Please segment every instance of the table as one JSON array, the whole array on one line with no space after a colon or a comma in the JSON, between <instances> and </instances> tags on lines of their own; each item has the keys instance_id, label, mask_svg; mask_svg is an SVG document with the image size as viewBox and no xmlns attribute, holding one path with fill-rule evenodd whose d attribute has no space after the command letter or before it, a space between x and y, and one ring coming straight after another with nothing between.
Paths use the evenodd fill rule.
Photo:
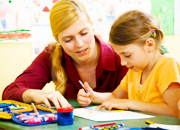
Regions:
<instances>
[{"instance_id":1,"label":"table","mask_svg":"<svg viewBox=\"0 0 180 130\"><path fill-rule=\"evenodd\" d=\"M57 123L48 124L44 125L34 126L25 126L17 124L10 120L0 120L0 129L3 128L7 130L79 130L77 129L83 126L94 125L106 123L112 122L123 123L127 127L144 127L148 125L145 122L145 120L149 120L156 123L161 124L167 124L176 125L180 125L180 119L166 116L153 114L149 113L139 112L142 113L152 115L157 117L153 118L142 119L130 120L123 120L113 121L99 122L88 120L78 117L74 116L74 123L73 125L65 126L58 126ZM80 107L77 101L76 100L68 99L69 103L75 108L79 108Z\"/></svg>"}]
</instances>

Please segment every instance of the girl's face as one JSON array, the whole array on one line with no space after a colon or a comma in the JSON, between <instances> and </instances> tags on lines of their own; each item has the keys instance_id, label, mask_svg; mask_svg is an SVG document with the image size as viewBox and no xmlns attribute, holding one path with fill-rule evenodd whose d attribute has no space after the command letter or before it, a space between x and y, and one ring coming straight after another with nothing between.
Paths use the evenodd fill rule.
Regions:
<instances>
[{"instance_id":1,"label":"girl's face","mask_svg":"<svg viewBox=\"0 0 180 130\"><path fill-rule=\"evenodd\" d=\"M145 48L144 46L139 46L136 44L121 45L111 44L115 52L120 56L121 60L121 65L128 67L128 68L133 70L133 71L137 72L144 69L146 67L147 67L149 59L148 57L148 53Z\"/></svg>"},{"instance_id":2,"label":"girl's face","mask_svg":"<svg viewBox=\"0 0 180 130\"><path fill-rule=\"evenodd\" d=\"M62 46L65 52L77 62L82 62L87 60L91 58L94 51L95 44L95 40L92 26L87 20L86 18L82 16L74 23L69 27L58 34L58 40L59 42Z\"/></svg>"}]
</instances>

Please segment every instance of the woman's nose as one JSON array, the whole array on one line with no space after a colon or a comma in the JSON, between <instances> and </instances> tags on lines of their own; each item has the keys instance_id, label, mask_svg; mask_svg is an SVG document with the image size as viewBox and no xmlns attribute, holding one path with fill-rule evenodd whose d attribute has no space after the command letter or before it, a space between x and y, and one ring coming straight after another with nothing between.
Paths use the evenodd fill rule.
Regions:
<instances>
[{"instance_id":1,"label":"woman's nose","mask_svg":"<svg viewBox=\"0 0 180 130\"><path fill-rule=\"evenodd\" d=\"M82 47L84 43L83 42L81 38L77 37L75 42L77 43L75 43L76 47Z\"/></svg>"}]
</instances>

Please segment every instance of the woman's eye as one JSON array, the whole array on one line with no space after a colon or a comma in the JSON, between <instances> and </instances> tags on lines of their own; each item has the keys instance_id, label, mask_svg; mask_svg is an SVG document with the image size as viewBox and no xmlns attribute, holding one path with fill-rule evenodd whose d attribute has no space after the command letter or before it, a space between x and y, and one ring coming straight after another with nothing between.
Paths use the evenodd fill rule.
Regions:
<instances>
[{"instance_id":1,"label":"woman's eye","mask_svg":"<svg viewBox=\"0 0 180 130\"><path fill-rule=\"evenodd\" d=\"M132 55L125 55L126 58L128 58Z\"/></svg>"},{"instance_id":2,"label":"woman's eye","mask_svg":"<svg viewBox=\"0 0 180 130\"><path fill-rule=\"evenodd\" d=\"M65 42L70 42L71 40L72 39L69 39L65 40Z\"/></svg>"},{"instance_id":3,"label":"woman's eye","mask_svg":"<svg viewBox=\"0 0 180 130\"><path fill-rule=\"evenodd\" d=\"M85 32L81 33L81 35L86 35L87 33L88 32Z\"/></svg>"}]
</instances>

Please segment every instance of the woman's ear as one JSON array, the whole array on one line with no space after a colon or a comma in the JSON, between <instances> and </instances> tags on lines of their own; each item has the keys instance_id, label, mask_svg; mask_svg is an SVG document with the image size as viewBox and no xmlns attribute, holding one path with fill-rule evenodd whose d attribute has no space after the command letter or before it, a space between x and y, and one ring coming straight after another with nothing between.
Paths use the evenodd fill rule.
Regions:
<instances>
[{"instance_id":1,"label":"woman's ear","mask_svg":"<svg viewBox=\"0 0 180 130\"><path fill-rule=\"evenodd\" d=\"M54 37L57 43L59 43L58 39L55 37Z\"/></svg>"},{"instance_id":2,"label":"woman's ear","mask_svg":"<svg viewBox=\"0 0 180 130\"><path fill-rule=\"evenodd\" d=\"M58 44L59 46L60 44L60 43L57 38L54 37L56 41Z\"/></svg>"},{"instance_id":3,"label":"woman's ear","mask_svg":"<svg viewBox=\"0 0 180 130\"><path fill-rule=\"evenodd\" d=\"M148 38L145 43L145 46L148 52L150 52L154 51L155 47L156 49L156 44L153 38Z\"/></svg>"}]
</instances>

